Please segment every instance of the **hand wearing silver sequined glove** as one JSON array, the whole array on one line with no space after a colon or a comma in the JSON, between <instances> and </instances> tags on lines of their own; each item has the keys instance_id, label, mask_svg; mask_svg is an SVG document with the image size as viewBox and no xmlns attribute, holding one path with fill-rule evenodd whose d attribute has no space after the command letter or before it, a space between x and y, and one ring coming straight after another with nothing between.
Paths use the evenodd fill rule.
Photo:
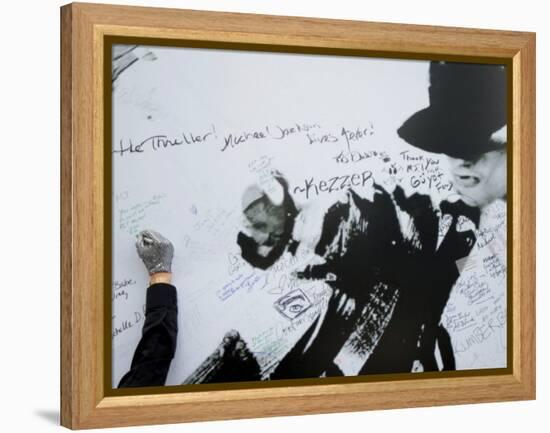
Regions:
<instances>
[{"instance_id":1,"label":"hand wearing silver sequined glove","mask_svg":"<svg viewBox=\"0 0 550 433\"><path fill-rule=\"evenodd\" d=\"M171 242L156 231L150 230L145 230L138 233L136 244L137 253L144 263L150 275L161 273L171 273L171 266L174 252L174 248Z\"/></svg>"}]
</instances>

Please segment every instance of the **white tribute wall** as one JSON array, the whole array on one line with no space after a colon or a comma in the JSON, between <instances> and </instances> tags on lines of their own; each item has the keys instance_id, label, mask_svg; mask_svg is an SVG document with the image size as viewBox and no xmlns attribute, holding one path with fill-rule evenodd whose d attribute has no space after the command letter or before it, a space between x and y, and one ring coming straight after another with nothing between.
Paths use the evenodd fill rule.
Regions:
<instances>
[{"instance_id":1,"label":"white tribute wall","mask_svg":"<svg viewBox=\"0 0 550 433\"><path fill-rule=\"evenodd\" d=\"M141 229L156 229L174 243L173 282L178 291L179 329L176 354L166 384L179 384L214 350L228 330L237 329L255 355L266 375L324 309L329 291L323 282L297 280L291 273L316 260L313 251L324 211L351 187L359 194L369 198L374 181L387 189L399 183L408 194L416 191L431 195L434 203L454 195L445 157L416 150L398 137L395 131L412 113L428 105L428 62L419 61L178 48L115 46L113 91L112 304L113 387L128 369L143 326L147 273L135 250L135 236ZM506 367L506 204L498 201L485 211L471 257L459 264L464 271L454 288L442 320L451 335L458 369ZM301 210L301 234L304 240L295 256L286 253L270 270L257 270L241 259L236 237L242 226L241 195L249 184L259 183L270 189L269 172L279 170L289 182L293 198ZM274 307L278 299L294 290L300 290L308 300L304 313L291 320ZM345 374L355 375L364 361L346 345L336 360Z\"/></svg>"}]
</instances>

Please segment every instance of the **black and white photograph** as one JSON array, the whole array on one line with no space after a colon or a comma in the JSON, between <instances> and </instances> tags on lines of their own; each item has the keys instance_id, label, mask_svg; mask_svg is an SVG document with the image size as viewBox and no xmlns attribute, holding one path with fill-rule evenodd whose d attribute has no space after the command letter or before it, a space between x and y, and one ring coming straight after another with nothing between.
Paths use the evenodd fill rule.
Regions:
<instances>
[{"instance_id":1,"label":"black and white photograph","mask_svg":"<svg viewBox=\"0 0 550 433\"><path fill-rule=\"evenodd\" d=\"M508 368L507 175L508 71L506 65L339 55L122 44L112 44L111 229L112 301L112 388L303 379L503 369Z\"/></svg>"}]
</instances>

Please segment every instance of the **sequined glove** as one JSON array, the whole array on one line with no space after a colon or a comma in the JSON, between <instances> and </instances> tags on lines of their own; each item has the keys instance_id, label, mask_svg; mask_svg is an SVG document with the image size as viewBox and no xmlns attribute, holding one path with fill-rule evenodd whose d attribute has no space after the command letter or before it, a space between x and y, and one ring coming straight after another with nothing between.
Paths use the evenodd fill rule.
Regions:
<instances>
[{"instance_id":1,"label":"sequined glove","mask_svg":"<svg viewBox=\"0 0 550 433\"><path fill-rule=\"evenodd\" d=\"M172 243L158 232L151 230L144 230L137 235L136 247L138 255L144 263L150 275L158 273L171 273L171 267L174 250Z\"/></svg>"}]
</instances>

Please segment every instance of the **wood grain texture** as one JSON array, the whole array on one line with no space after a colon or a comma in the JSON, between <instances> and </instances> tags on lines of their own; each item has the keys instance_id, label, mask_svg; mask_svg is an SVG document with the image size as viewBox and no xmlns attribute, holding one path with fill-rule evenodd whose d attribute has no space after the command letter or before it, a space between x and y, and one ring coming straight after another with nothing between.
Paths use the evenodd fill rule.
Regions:
<instances>
[{"instance_id":1,"label":"wood grain texture","mask_svg":"<svg viewBox=\"0 0 550 433\"><path fill-rule=\"evenodd\" d=\"M62 199L60 212L61 218L60 237L61 253L60 262L61 292L60 296L61 326L61 372L60 376L61 402L61 424L71 428L72 419L68 414L72 414L74 405L73 398L76 398L73 383L73 353L72 338L73 334L72 307L72 199L72 133L71 125L72 103L72 10L64 7L61 11L61 81L60 85L61 95L61 158L60 165L61 195Z\"/></svg>"},{"instance_id":2,"label":"wood grain texture","mask_svg":"<svg viewBox=\"0 0 550 433\"><path fill-rule=\"evenodd\" d=\"M518 251L514 256L518 280L514 286L518 299L514 295L514 308L519 309L519 318L513 323L519 327L517 342L518 346L518 379L524 387L526 392L535 398L536 379L535 374L535 337L536 263L535 259L536 227L536 148L535 144L536 138L535 112L536 100L535 38L531 37L515 58L514 70L519 74L517 92L519 96L514 106L517 134L514 138L514 157L517 157L517 165L514 169L513 178L518 184L519 197L514 199L513 207L514 211L513 222L518 221L517 239Z\"/></svg>"},{"instance_id":3,"label":"wood grain texture","mask_svg":"<svg viewBox=\"0 0 550 433\"><path fill-rule=\"evenodd\" d=\"M535 35L530 33L286 17L85 4L65 5L61 11L61 100L61 424L72 429L317 413L529 399L535 398ZM512 117L512 216L514 253L511 262L513 271L512 292L513 328L512 373L504 375L286 387L107 397L103 378L104 268L103 135L103 38L107 35L130 36L302 47L352 49L420 58L457 57L467 60L482 57L511 62L513 72Z\"/></svg>"}]
</instances>

